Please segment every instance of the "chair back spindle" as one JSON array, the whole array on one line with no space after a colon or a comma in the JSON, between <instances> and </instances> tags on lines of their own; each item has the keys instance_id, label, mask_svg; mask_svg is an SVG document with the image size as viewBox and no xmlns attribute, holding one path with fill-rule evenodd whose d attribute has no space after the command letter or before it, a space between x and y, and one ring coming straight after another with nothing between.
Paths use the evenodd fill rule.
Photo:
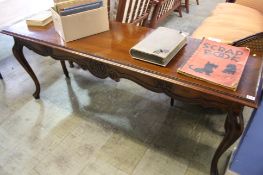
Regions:
<instances>
[{"instance_id":1,"label":"chair back spindle","mask_svg":"<svg viewBox=\"0 0 263 175\"><path fill-rule=\"evenodd\" d=\"M149 14L151 4L151 0L119 0L118 8L117 12L116 21L124 23L131 23L144 26L147 25L147 21Z\"/></svg>"},{"instance_id":2,"label":"chair back spindle","mask_svg":"<svg viewBox=\"0 0 263 175\"><path fill-rule=\"evenodd\" d=\"M179 16L182 17L181 6L181 0L157 0L156 2L155 0L155 5L153 9L153 13L152 13L150 22L149 27L156 28L159 23L165 19L169 15L174 11L178 11L179 12Z\"/></svg>"}]
</instances>

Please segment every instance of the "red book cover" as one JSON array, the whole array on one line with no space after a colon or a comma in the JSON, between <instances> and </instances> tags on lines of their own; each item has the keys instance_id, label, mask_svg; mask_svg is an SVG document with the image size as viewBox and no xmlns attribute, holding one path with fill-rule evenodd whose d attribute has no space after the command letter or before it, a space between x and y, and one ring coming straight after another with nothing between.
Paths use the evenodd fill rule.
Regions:
<instances>
[{"instance_id":1,"label":"red book cover","mask_svg":"<svg viewBox=\"0 0 263 175\"><path fill-rule=\"evenodd\" d=\"M198 48L185 64L177 70L178 72L188 76L206 81L229 89L236 90L239 82L246 63L250 52L248 48L244 47L237 47L224 44L209 40L204 39Z\"/></svg>"}]
</instances>

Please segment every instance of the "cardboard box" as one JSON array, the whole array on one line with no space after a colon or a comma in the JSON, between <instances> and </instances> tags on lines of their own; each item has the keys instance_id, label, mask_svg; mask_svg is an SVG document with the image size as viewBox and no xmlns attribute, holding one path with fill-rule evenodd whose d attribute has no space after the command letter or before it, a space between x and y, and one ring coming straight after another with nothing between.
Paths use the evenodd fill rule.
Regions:
<instances>
[{"instance_id":1,"label":"cardboard box","mask_svg":"<svg viewBox=\"0 0 263 175\"><path fill-rule=\"evenodd\" d=\"M65 16L61 16L52 8L51 7L52 16L54 24L55 29L59 35L63 38L65 42L67 42L79 39L88 36L92 35L109 30L109 24L107 7L103 6L103 7L74 14Z\"/></svg>"}]
</instances>

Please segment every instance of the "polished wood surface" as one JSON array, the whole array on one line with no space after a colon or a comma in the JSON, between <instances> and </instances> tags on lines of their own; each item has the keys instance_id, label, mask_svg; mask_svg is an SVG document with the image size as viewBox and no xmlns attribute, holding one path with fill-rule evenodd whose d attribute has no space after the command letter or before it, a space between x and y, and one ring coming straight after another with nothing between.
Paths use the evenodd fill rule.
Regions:
<instances>
[{"instance_id":1,"label":"polished wood surface","mask_svg":"<svg viewBox=\"0 0 263 175\"><path fill-rule=\"evenodd\" d=\"M122 78L129 79L152 91L160 93L164 93L170 97L185 101L191 103L195 103L207 107L219 108L228 112L225 122L225 134L214 155L211 165L211 175L218 175L217 164L222 154L239 138L243 131L244 125L242 111L244 106L249 106L254 108L258 108L262 84L262 66L263 58L256 56L250 56L246 65L236 92L198 80L178 74L176 70L188 60L200 43L200 40L193 39L189 38L187 44L173 59L166 67L162 67L134 59L129 54L129 49L149 34L153 30L143 27L139 27L129 24L123 24L115 22L111 23L110 30L102 33L67 43L64 42L55 31L52 23L45 27L27 27L24 21L3 30L2 33L13 36L15 41L13 52L15 57L32 78L36 86L34 97L39 99L40 89L40 85L38 80L32 69L23 54L23 47L26 47L43 56L50 56L55 59L62 61L66 60L73 61L85 70L89 71L95 76L103 79L109 77L117 82ZM68 76L66 69L63 69L66 76ZM246 96L253 97L256 99L250 99ZM61 67L65 67L64 63Z\"/></svg>"},{"instance_id":2,"label":"polished wood surface","mask_svg":"<svg viewBox=\"0 0 263 175\"><path fill-rule=\"evenodd\" d=\"M133 59L129 54L129 49L153 30L150 29L126 24L112 23L110 27L112 30L95 35L71 42L65 43L55 31L52 23L46 27L39 28L35 27L29 27L23 22L22 22L5 29L1 31L3 33L28 40L32 40L32 42L39 43L52 47L54 47L72 52L76 51L87 56L90 55L101 58L105 58L114 64L118 63L139 71L144 71L151 74L156 77L165 78L169 82L180 85L186 88L190 88L200 92L204 92L215 97L218 97L244 105L252 107L258 107L258 98L251 100L247 99L247 95L257 97L257 91L259 83L261 79L262 59L260 58L251 56L248 61L236 92L195 79L186 77L177 73L177 68L186 62L187 60L198 46L200 42L199 40L189 39L188 43L168 65L167 67L162 67Z\"/></svg>"}]
</instances>

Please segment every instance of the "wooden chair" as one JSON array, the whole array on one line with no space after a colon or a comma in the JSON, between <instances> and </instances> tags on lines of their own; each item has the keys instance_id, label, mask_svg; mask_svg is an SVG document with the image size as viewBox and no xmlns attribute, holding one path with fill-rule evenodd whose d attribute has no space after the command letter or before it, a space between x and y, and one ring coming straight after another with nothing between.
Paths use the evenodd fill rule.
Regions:
<instances>
[{"instance_id":1,"label":"wooden chair","mask_svg":"<svg viewBox=\"0 0 263 175\"><path fill-rule=\"evenodd\" d=\"M189 0L185 0L184 4L181 6L184 6L186 8L186 12L189 13ZM197 5L199 5L199 0L196 0Z\"/></svg>"},{"instance_id":2,"label":"wooden chair","mask_svg":"<svg viewBox=\"0 0 263 175\"><path fill-rule=\"evenodd\" d=\"M174 11L178 11L179 12L179 16L182 17L181 6L181 0L155 0L155 7L153 8L153 12L151 16L149 27L154 28L169 15Z\"/></svg>"},{"instance_id":3,"label":"wooden chair","mask_svg":"<svg viewBox=\"0 0 263 175\"><path fill-rule=\"evenodd\" d=\"M119 0L116 18L116 21L124 23L130 23L142 26L147 26L148 24L148 18L152 7L154 2L153 0Z\"/></svg>"}]
</instances>

